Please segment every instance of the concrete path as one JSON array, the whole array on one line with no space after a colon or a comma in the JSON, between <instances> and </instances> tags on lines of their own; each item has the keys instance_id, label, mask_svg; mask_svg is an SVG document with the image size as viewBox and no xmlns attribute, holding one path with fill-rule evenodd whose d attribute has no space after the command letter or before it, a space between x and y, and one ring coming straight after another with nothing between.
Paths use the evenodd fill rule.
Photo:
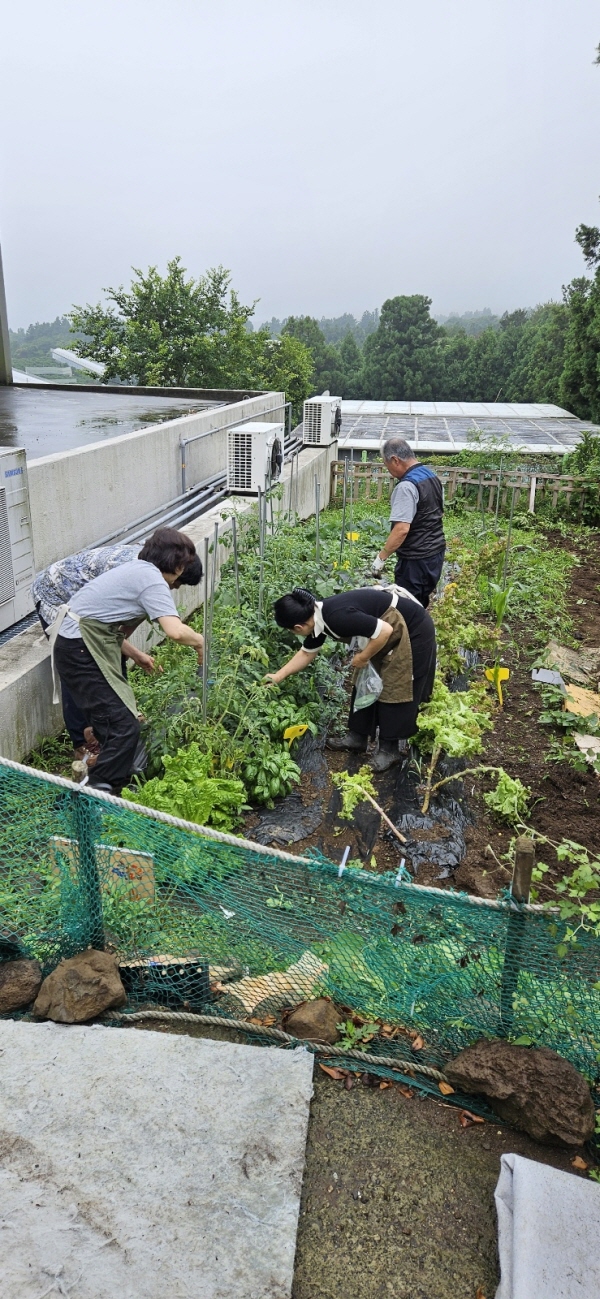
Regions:
<instances>
[{"instance_id":1,"label":"concrete path","mask_svg":"<svg viewBox=\"0 0 600 1299\"><path fill-rule=\"evenodd\" d=\"M12 1299L40 1299L57 1294L80 1299L283 1299L290 1295L312 1078L313 1058L300 1048L292 1052L108 1027L69 1027L0 1021L0 1272L3 1294Z\"/></svg>"}]
</instances>

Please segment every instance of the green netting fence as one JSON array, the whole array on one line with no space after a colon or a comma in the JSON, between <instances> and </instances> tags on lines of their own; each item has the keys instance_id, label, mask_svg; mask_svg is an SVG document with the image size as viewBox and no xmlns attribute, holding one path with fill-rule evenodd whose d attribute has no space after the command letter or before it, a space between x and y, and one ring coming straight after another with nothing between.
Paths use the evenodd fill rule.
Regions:
<instances>
[{"instance_id":1,"label":"green netting fence","mask_svg":"<svg viewBox=\"0 0 600 1299\"><path fill-rule=\"evenodd\" d=\"M90 945L115 951L129 997L128 1008L159 1007L242 1022L262 1041L285 1041L285 1011L320 994L332 998L343 1020L355 1013L378 1025L367 1049L369 1070L389 1075L393 1070L437 1091L436 1074L450 1057L482 1036L521 1038L556 1049L595 1083L600 1049L600 942L585 932L561 957L562 924L538 908L482 900L402 882L392 876L340 868L317 854L299 858L191 825L0 759L0 960L13 941L50 971L60 959Z\"/></svg>"}]
</instances>

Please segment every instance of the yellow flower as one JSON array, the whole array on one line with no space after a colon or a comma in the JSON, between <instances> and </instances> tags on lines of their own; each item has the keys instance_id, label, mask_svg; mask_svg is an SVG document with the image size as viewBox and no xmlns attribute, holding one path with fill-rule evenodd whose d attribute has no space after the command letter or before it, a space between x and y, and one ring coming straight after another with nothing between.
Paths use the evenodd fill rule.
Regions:
<instances>
[{"instance_id":1,"label":"yellow flower","mask_svg":"<svg viewBox=\"0 0 600 1299\"><path fill-rule=\"evenodd\" d=\"M289 727L283 732L283 739L288 741L288 745L291 749L291 745L295 739L302 737L308 729L308 724L297 724Z\"/></svg>"},{"instance_id":2,"label":"yellow flower","mask_svg":"<svg viewBox=\"0 0 600 1299\"><path fill-rule=\"evenodd\" d=\"M498 696L500 707L503 707L503 698L501 682L508 680L510 676L510 672L508 668L495 664L493 668L489 668L485 669L485 677L495 686Z\"/></svg>"}]
</instances>

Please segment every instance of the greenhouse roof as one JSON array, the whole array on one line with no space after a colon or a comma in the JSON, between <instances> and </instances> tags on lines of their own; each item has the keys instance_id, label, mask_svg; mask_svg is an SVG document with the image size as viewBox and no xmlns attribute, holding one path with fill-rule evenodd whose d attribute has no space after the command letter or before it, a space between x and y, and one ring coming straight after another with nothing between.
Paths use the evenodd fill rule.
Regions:
<instances>
[{"instance_id":1,"label":"greenhouse roof","mask_svg":"<svg viewBox=\"0 0 600 1299\"><path fill-rule=\"evenodd\" d=\"M478 431L491 437L505 440L508 448L540 454L564 454L577 445L586 429L600 433L599 427L580 420L569 412L551 404L480 403L386 401L358 401L344 400L342 404L342 426L338 450L378 451L385 440L393 435L405 438L415 451L451 454L468 448L473 435Z\"/></svg>"}]
</instances>

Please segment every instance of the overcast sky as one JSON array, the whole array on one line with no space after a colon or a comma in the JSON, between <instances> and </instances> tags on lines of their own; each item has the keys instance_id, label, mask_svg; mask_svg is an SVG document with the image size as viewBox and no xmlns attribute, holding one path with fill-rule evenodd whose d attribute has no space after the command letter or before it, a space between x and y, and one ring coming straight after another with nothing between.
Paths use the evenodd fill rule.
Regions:
<instances>
[{"instance_id":1,"label":"overcast sky","mask_svg":"<svg viewBox=\"0 0 600 1299\"><path fill-rule=\"evenodd\" d=\"M194 276L219 263L229 268L244 302L259 297L256 320L295 313L334 315L371 309L397 293L428 293L437 314L489 307L496 312L561 296L561 285L585 269L573 237L576 224L600 222L600 68L592 65L600 34L600 9L592 0L249 0L30 0L3 8L0 56L1 150L0 228L11 327L62 314L73 304L99 300L103 287L129 281L131 266L165 265L177 253Z\"/></svg>"}]
</instances>

